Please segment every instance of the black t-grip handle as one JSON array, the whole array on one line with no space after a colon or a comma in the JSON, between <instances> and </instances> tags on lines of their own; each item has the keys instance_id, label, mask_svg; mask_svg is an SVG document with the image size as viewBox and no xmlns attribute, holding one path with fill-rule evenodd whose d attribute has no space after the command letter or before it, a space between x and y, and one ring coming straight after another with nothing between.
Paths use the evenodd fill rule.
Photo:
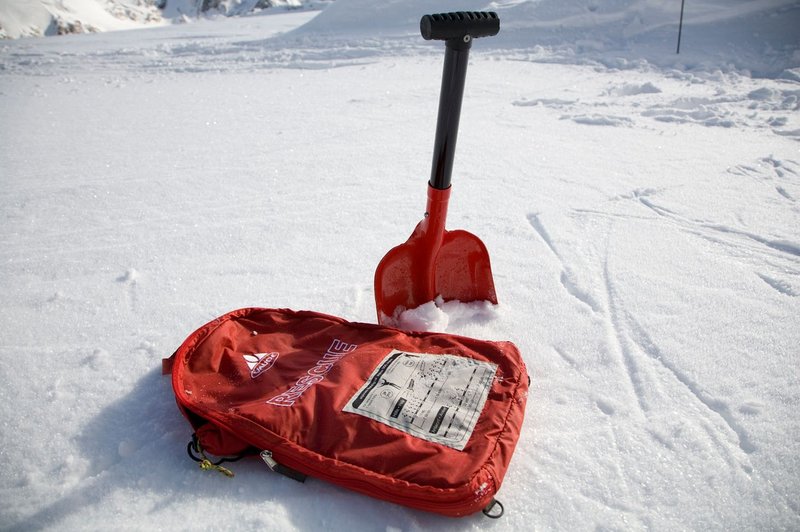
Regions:
<instances>
[{"instance_id":1,"label":"black t-grip handle","mask_svg":"<svg viewBox=\"0 0 800 532\"><path fill-rule=\"evenodd\" d=\"M420 29L422 36L425 40L444 40L463 39L468 35L470 39L497 35L499 31L500 23L498 15L494 12L452 12L439 14L425 15L420 19Z\"/></svg>"},{"instance_id":2,"label":"black t-grip handle","mask_svg":"<svg viewBox=\"0 0 800 532\"><path fill-rule=\"evenodd\" d=\"M474 38L496 35L499 31L500 23L498 15L493 12L456 12L440 14L424 15L420 20L420 31L425 40L445 40L445 54L431 174L429 184L433 189L444 190L450 187L466 73L470 48Z\"/></svg>"}]
</instances>

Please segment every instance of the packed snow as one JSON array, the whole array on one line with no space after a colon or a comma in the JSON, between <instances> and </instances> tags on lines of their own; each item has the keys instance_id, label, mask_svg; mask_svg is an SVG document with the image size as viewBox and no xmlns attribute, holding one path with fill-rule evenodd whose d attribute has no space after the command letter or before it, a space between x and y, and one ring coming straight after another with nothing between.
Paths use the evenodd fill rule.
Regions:
<instances>
[{"instance_id":1,"label":"packed snow","mask_svg":"<svg viewBox=\"0 0 800 532\"><path fill-rule=\"evenodd\" d=\"M0 286L4 295L0 319L0 530L735 530L800 529L800 385L800 43L800 5L791 1L687 0L680 53L675 55L680 2L566 0L465 1L456 6L428 1L337 0L321 10L265 10L252 16L204 18L146 29L0 42ZM523 433L499 495L506 514L496 522L479 514L455 520L397 506L313 480L303 484L272 474L257 458L231 464L235 478L202 471L185 454L192 430L178 410L161 364L195 328L228 311L249 306L307 309L375 323L372 275L383 254L406 239L424 212L444 47L418 37L419 15L453 9L494 9L501 16L501 34L474 42L467 79L447 225L479 235L490 252L499 305L434 301L400 316L402 326L516 343L533 378Z\"/></svg>"}]
</instances>

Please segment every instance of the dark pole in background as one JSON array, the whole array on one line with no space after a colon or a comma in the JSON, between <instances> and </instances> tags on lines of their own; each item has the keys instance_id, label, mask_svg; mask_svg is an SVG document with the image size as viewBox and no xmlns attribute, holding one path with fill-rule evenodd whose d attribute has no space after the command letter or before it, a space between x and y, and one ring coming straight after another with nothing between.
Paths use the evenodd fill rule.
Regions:
<instances>
[{"instance_id":1,"label":"dark pole in background","mask_svg":"<svg viewBox=\"0 0 800 532\"><path fill-rule=\"evenodd\" d=\"M684 12L684 8L685 0L681 0L681 6L679 26L679 30L678 37L676 54L680 54L680 47L682 31L682 27Z\"/></svg>"}]
</instances>

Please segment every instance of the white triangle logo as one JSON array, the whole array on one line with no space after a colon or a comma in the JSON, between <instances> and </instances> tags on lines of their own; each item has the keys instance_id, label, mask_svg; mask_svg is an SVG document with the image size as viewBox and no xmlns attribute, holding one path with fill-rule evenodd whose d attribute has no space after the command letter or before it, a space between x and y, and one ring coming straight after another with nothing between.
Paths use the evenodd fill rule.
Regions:
<instances>
[{"instance_id":1,"label":"white triangle logo","mask_svg":"<svg viewBox=\"0 0 800 532\"><path fill-rule=\"evenodd\" d=\"M248 354L242 355L250 370L250 375L252 379L255 379L268 370L273 366L279 355L278 351L270 353L258 353L250 355Z\"/></svg>"}]
</instances>

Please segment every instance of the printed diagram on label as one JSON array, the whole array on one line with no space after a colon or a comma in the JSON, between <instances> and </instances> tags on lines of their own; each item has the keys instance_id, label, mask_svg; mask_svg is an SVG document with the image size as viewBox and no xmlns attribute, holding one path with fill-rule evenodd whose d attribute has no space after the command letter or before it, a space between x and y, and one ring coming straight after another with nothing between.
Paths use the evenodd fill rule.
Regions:
<instances>
[{"instance_id":1,"label":"printed diagram on label","mask_svg":"<svg viewBox=\"0 0 800 532\"><path fill-rule=\"evenodd\" d=\"M473 431L486 400L497 369L497 365L455 355L411 353L394 350L389 353L372 373L367 381L344 407L344 411L364 416L428 441L439 443L458 450L463 450Z\"/></svg>"}]
</instances>

